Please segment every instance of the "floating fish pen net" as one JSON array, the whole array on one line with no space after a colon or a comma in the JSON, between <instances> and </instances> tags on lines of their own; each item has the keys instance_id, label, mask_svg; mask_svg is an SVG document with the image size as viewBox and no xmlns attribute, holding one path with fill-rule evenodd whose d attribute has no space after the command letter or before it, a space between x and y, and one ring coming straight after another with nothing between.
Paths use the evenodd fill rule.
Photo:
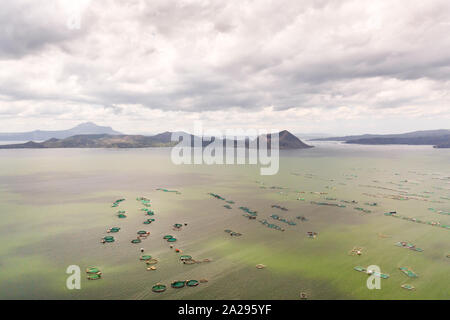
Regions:
<instances>
[{"instance_id":1,"label":"floating fish pen net","mask_svg":"<svg viewBox=\"0 0 450 320\"><path fill-rule=\"evenodd\" d=\"M86 273L91 274L101 274L101 272L99 268L95 267L90 267L86 269Z\"/></svg>"},{"instance_id":2,"label":"floating fish pen net","mask_svg":"<svg viewBox=\"0 0 450 320\"><path fill-rule=\"evenodd\" d=\"M359 266L355 266L357 267L354 267L354 270L361 272L367 273L366 272L367 270L363 267Z\"/></svg>"},{"instance_id":3,"label":"floating fish pen net","mask_svg":"<svg viewBox=\"0 0 450 320\"><path fill-rule=\"evenodd\" d=\"M226 200L226 199L217 194L212 193L208 193L208 194L217 199L222 200Z\"/></svg>"},{"instance_id":4,"label":"floating fish pen net","mask_svg":"<svg viewBox=\"0 0 450 320\"><path fill-rule=\"evenodd\" d=\"M273 205L270 207L279 209L283 211L287 211L289 210L285 207L284 207L277 205Z\"/></svg>"},{"instance_id":5,"label":"floating fish pen net","mask_svg":"<svg viewBox=\"0 0 450 320\"><path fill-rule=\"evenodd\" d=\"M386 216L396 218L417 223L426 224L435 227L440 227L445 229L450 230L450 225L441 224L439 221L424 221L419 219L413 218L408 217L399 215L397 212L393 211L391 212L387 212L383 214Z\"/></svg>"},{"instance_id":6,"label":"floating fish pen net","mask_svg":"<svg viewBox=\"0 0 450 320\"><path fill-rule=\"evenodd\" d=\"M125 199L119 199L115 201L114 201L111 207L118 207L121 202L125 201Z\"/></svg>"},{"instance_id":7,"label":"floating fish pen net","mask_svg":"<svg viewBox=\"0 0 450 320\"><path fill-rule=\"evenodd\" d=\"M324 202L320 202L312 201L309 203L316 205L327 206L331 206L336 207L343 208L347 207L345 205L332 203Z\"/></svg>"},{"instance_id":8,"label":"floating fish pen net","mask_svg":"<svg viewBox=\"0 0 450 320\"><path fill-rule=\"evenodd\" d=\"M295 222L288 220L285 219L278 216L278 215L273 214L273 215L269 216L274 219L285 223L291 226L295 226L296 224Z\"/></svg>"},{"instance_id":9,"label":"floating fish pen net","mask_svg":"<svg viewBox=\"0 0 450 320\"><path fill-rule=\"evenodd\" d=\"M87 277L88 280L97 280L101 279L101 274L88 274Z\"/></svg>"},{"instance_id":10,"label":"floating fish pen net","mask_svg":"<svg viewBox=\"0 0 450 320\"><path fill-rule=\"evenodd\" d=\"M347 200L342 200L339 202L350 204L358 204L358 202L354 200L349 201Z\"/></svg>"},{"instance_id":11,"label":"floating fish pen net","mask_svg":"<svg viewBox=\"0 0 450 320\"><path fill-rule=\"evenodd\" d=\"M181 192L174 190L170 190L162 188L157 188L156 190L158 191L162 191L168 193L182 194L181 193Z\"/></svg>"},{"instance_id":12,"label":"floating fish pen net","mask_svg":"<svg viewBox=\"0 0 450 320\"><path fill-rule=\"evenodd\" d=\"M414 289L416 288L411 285L407 284L403 284L402 286L401 284L401 288L408 290L416 290Z\"/></svg>"},{"instance_id":13,"label":"floating fish pen net","mask_svg":"<svg viewBox=\"0 0 450 320\"><path fill-rule=\"evenodd\" d=\"M115 201L114 201L112 205L112 207L116 207L122 202L126 200L124 199L119 199Z\"/></svg>"},{"instance_id":14,"label":"floating fish pen net","mask_svg":"<svg viewBox=\"0 0 450 320\"><path fill-rule=\"evenodd\" d=\"M230 236L240 236L243 234L236 232L232 231L232 230L227 229L223 231L227 232L226 233L230 234Z\"/></svg>"},{"instance_id":15,"label":"floating fish pen net","mask_svg":"<svg viewBox=\"0 0 450 320\"><path fill-rule=\"evenodd\" d=\"M399 270L409 277L412 278L417 278L418 276L413 270L408 267L399 267Z\"/></svg>"},{"instance_id":16,"label":"floating fish pen net","mask_svg":"<svg viewBox=\"0 0 450 320\"><path fill-rule=\"evenodd\" d=\"M188 280L186 283L187 286L190 287L194 287L199 285L199 281L195 280Z\"/></svg>"},{"instance_id":17,"label":"floating fish pen net","mask_svg":"<svg viewBox=\"0 0 450 320\"><path fill-rule=\"evenodd\" d=\"M382 279L388 279L389 277L389 275L387 274L381 273L371 270L369 270L365 268L360 266L357 266L353 268L353 269L359 272L361 272L365 273L369 275L374 275Z\"/></svg>"},{"instance_id":18,"label":"floating fish pen net","mask_svg":"<svg viewBox=\"0 0 450 320\"><path fill-rule=\"evenodd\" d=\"M366 272L370 275L371 274L378 277L382 279L388 279L389 277L389 275L387 274L377 272L370 270L369 270Z\"/></svg>"},{"instance_id":19,"label":"floating fish pen net","mask_svg":"<svg viewBox=\"0 0 450 320\"><path fill-rule=\"evenodd\" d=\"M160 293L166 291L167 288L166 285L162 284L157 284L153 286L152 289L153 292Z\"/></svg>"},{"instance_id":20,"label":"floating fish pen net","mask_svg":"<svg viewBox=\"0 0 450 320\"><path fill-rule=\"evenodd\" d=\"M354 209L361 212L367 213L371 213L373 211L359 207L355 207Z\"/></svg>"},{"instance_id":21,"label":"floating fish pen net","mask_svg":"<svg viewBox=\"0 0 450 320\"><path fill-rule=\"evenodd\" d=\"M177 288L176 289L185 287L186 281L175 281L171 283L171 287L173 288Z\"/></svg>"},{"instance_id":22,"label":"floating fish pen net","mask_svg":"<svg viewBox=\"0 0 450 320\"><path fill-rule=\"evenodd\" d=\"M238 208L250 215L255 216L257 215L257 211L253 211L246 207L241 206L241 207Z\"/></svg>"},{"instance_id":23,"label":"floating fish pen net","mask_svg":"<svg viewBox=\"0 0 450 320\"><path fill-rule=\"evenodd\" d=\"M365 202L367 203L363 203L366 205L371 206L378 206L378 203L375 202L371 203Z\"/></svg>"},{"instance_id":24,"label":"floating fish pen net","mask_svg":"<svg viewBox=\"0 0 450 320\"><path fill-rule=\"evenodd\" d=\"M396 246L409 249L415 251L419 252L423 252L423 249L416 247L414 244L406 242L407 241L403 241L395 243Z\"/></svg>"},{"instance_id":25,"label":"floating fish pen net","mask_svg":"<svg viewBox=\"0 0 450 320\"><path fill-rule=\"evenodd\" d=\"M105 236L103 239L103 241L110 243L114 242L115 241L114 237L110 236Z\"/></svg>"},{"instance_id":26,"label":"floating fish pen net","mask_svg":"<svg viewBox=\"0 0 450 320\"><path fill-rule=\"evenodd\" d=\"M285 231L284 229L279 226L275 224L270 223L265 219L261 220L259 220L260 223L269 228L272 229L280 231Z\"/></svg>"}]
</instances>

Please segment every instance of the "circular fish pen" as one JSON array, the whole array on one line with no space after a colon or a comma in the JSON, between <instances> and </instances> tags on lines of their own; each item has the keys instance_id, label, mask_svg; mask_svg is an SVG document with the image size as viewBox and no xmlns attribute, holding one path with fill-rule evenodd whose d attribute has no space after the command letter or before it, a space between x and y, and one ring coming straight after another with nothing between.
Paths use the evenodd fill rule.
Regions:
<instances>
[{"instance_id":1,"label":"circular fish pen","mask_svg":"<svg viewBox=\"0 0 450 320\"><path fill-rule=\"evenodd\" d=\"M157 284L152 287L152 291L158 293L160 293L166 291L167 288L166 285L162 284L158 284L160 283Z\"/></svg>"},{"instance_id":2,"label":"circular fish pen","mask_svg":"<svg viewBox=\"0 0 450 320\"><path fill-rule=\"evenodd\" d=\"M90 267L86 269L86 273L91 274L101 274L100 268L99 270L97 267Z\"/></svg>"},{"instance_id":3,"label":"circular fish pen","mask_svg":"<svg viewBox=\"0 0 450 320\"><path fill-rule=\"evenodd\" d=\"M199 285L199 281L195 280L188 280L186 283L187 286L190 287L194 287Z\"/></svg>"},{"instance_id":4,"label":"circular fish pen","mask_svg":"<svg viewBox=\"0 0 450 320\"><path fill-rule=\"evenodd\" d=\"M186 281L175 281L171 283L171 287L177 289L185 287L186 283Z\"/></svg>"},{"instance_id":5,"label":"circular fish pen","mask_svg":"<svg viewBox=\"0 0 450 320\"><path fill-rule=\"evenodd\" d=\"M97 280L101 279L101 274L88 274L87 279L90 280Z\"/></svg>"},{"instance_id":6,"label":"circular fish pen","mask_svg":"<svg viewBox=\"0 0 450 320\"><path fill-rule=\"evenodd\" d=\"M113 236L106 236L102 239L104 242L111 243L115 241L115 240Z\"/></svg>"}]
</instances>

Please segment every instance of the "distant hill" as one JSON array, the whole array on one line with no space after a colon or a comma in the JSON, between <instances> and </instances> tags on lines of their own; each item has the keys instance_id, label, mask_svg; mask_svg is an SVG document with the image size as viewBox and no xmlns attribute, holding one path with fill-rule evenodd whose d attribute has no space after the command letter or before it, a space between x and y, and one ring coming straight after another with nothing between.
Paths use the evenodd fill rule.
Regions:
<instances>
[{"instance_id":1,"label":"distant hill","mask_svg":"<svg viewBox=\"0 0 450 320\"><path fill-rule=\"evenodd\" d=\"M0 149L42 148L136 148L157 147L161 147L174 145L177 143L163 143L150 136L130 135L88 134L90 135L77 135L62 139L53 138L40 143L33 142L31 141L23 144L1 145Z\"/></svg>"},{"instance_id":2,"label":"distant hill","mask_svg":"<svg viewBox=\"0 0 450 320\"><path fill-rule=\"evenodd\" d=\"M443 135L445 136L427 137L401 138L377 138L359 139L347 141L346 143L351 144L355 144L378 145L398 144L409 145L445 145L446 143L450 143L450 135Z\"/></svg>"},{"instance_id":3,"label":"distant hill","mask_svg":"<svg viewBox=\"0 0 450 320\"><path fill-rule=\"evenodd\" d=\"M172 132L165 132L154 136L132 135L89 134L85 135L75 135L67 138L61 139L52 138L43 142L39 143L31 141L26 143L6 145L0 145L0 149L47 148L136 148L159 147L168 147L176 145L179 142L171 142ZM283 131L279 133L279 149L296 149L311 148L311 146L305 144L299 139L287 131ZM201 146L206 146L213 141L203 141ZM193 140L201 138L191 135L191 145L193 145ZM249 148L249 140L244 144ZM268 142L271 142L270 135L268 135ZM237 140L234 140L234 145L237 146Z\"/></svg>"},{"instance_id":4,"label":"distant hill","mask_svg":"<svg viewBox=\"0 0 450 320\"><path fill-rule=\"evenodd\" d=\"M320 138L314 139L311 141L343 141L348 142L354 140L368 139L383 138L406 138L429 137L436 137L441 136L450 135L450 130L444 129L436 130L416 131L407 133L399 134L386 134L382 135L376 134L372 134L356 135L336 137Z\"/></svg>"},{"instance_id":5,"label":"distant hill","mask_svg":"<svg viewBox=\"0 0 450 320\"><path fill-rule=\"evenodd\" d=\"M314 141L342 141L349 144L381 145L393 144L416 145L432 145L441 148L447 148L450 143L450 130L441 129L441 130L418 131L401 134L373 135L369 134L363 135L324 138L318 139L314 139Z\"/></svg>"},{"instance_id":6,"label":"distant hill","mask_svg":"<svg viewBox=\"0 0 450 320\"><path fill-rule=\"evenodd\" d=\"M37 130L28 132L14 133L0 133L0 141L43 141L48 140L53 138L60 139L64 139L75 135L98 134L121 135L121 133L114 130L110 127L103 126L99 126L91 122L87 122L78 125L70 129L65 130L53 131L49 131Z\"/></svg>"},{"instance_id":7,"label":"distant hill","mask_svg":"<svg viewBox=\"0 0 450 320\"><path fill-rule=\"evenodd\" d=\"M450 148L450 141L444 143L443 143L433 146L436 148Z\"/></svg>"},{"instance_id":8,"label":"distant hill","mask_svg":"<svg viewBox=\"0 0 450 320\"><path fill-rule=\"evenodd\" d=\"M298 138L286 130L279 132L279 148L282 149L298 149L311 148L313 147L304 143ZM270 135L268 135L268 141L270 141Z\"/></svg>"}]
</instances>

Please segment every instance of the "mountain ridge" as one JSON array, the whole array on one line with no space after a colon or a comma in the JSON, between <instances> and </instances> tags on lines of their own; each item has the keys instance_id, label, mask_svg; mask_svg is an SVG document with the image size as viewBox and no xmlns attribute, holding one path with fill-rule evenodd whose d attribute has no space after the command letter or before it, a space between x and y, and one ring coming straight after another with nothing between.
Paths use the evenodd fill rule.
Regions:
<instances>
[{"instance_id":1,"label":"mountain ridge","mask_svg":"<svg viewBox=\"0 0 450 320\"><path fill-rule=\"evenodd\" d=\"M57 148L137 148L160 147L171 147L179 144L171 140L172 132L164 132L153 136L135 135L120 135L98 134L76 135L62 139L52 138L42 142L36 142L30 141L26 143L5 145L0 145L0 149L34 149ZM295 136L286 130L279 132L279 149L302 149L313 147L304 143ZM191 145L193 145L195 139L200 139L200 137L185 133L180 133L191 138ZM204 147L215 141L213 140L202 140L200 145ZM244 144L246 148L250 147L250 142L247 138ZM230 141L235 148L238 144L238 140ZM267 143L271 145L271 136L267 135ZM261 136L257 138L257 146L259 146ZM225 147L227 140L221 140Z\"/></svg>"},{"instance_id":2,"label":"mountain ridge","mask_svg":"<svg viewBox=\"0 0 450 320\"><path fill-rule=\"evenodd\" d=\"M112 129L111 127L105 126L99 126L92 122L86 122L78 125L72 128L64 130L54 130L50 131L42 130L36 130L27 132L7 133L0 133L0 141L44 141L53 138L62 139L67 138L71 136L83 134L103 134L118 135L123 134Z\"/></svg>"},{"instance_id":3,"label":"mountain ridge","mask_svg":"<svg viewBox=\"0 0 450 320\"><path fill-rule=\"evenodd\" d=\"M397 134L375 135L371 134L336 137L314 139L311 141L340 141L349 144L378 145L392 145L396 144L411 145L432 145L437 148L450 148L450 130L446 129L440 129L438 130L429 130L409 132L401 134Z\"/></svg>"}]
</instances>

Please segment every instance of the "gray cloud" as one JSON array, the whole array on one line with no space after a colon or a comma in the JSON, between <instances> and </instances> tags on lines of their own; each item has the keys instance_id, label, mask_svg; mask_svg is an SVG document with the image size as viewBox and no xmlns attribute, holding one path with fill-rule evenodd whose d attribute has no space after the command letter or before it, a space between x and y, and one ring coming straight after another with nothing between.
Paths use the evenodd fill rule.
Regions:
<instances>
[{"instance_id":1,"label":"gray cloud","mask_svg":"<svg viewBox=\"0 0 450 320\"><path fill-rule=\"evenodd\" d=\"M375 113L379 110L410 108L430 110L430 104L444 114L450 113L448 102L450 83L450 3L444 0L430 2L416 1L303 1L138 1L91 1L83 12L81 30L71 30L66 27L73 1L18 1L3 4L0 17L0 110L13 102L26 110L26 106L63 105L77 106L61 110L61 117L70 117L74 109L92 110L92 115L103 110L125 116L130 105L170 112L202 113L229 110L229 115L246 110L263 114L268 106L275 111L318 109L326 119L328 110L344 107Z\"/></svg>"}]
</instances>

